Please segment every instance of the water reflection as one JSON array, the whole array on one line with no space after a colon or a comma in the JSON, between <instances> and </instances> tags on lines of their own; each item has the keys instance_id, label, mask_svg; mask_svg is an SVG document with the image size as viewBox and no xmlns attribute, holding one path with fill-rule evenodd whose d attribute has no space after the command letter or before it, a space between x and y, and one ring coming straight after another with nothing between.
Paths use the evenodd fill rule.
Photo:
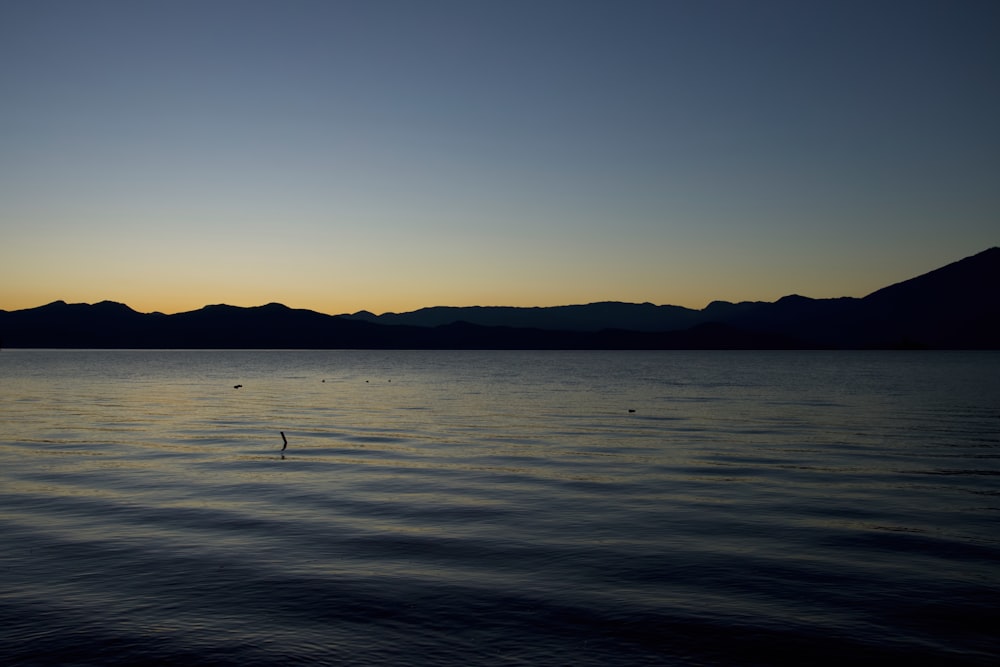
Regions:
<instances>
[{"instance_id":1,"label":"water reflection","mask_svg":"<svg viewBox=\"0 0 1000 667\"><path fill-rule=\"evenodd\" d=\"M136 662L242 664L369 662L453 664L495 661L500 653L531 664L769 663L791 655L803 662L832 658L991 664L1000 545L990 520L1000 508L995 408L1000 391L997 355L599 353L25 352L2 356L0 470L0 564L6 573L0 612L10 639L0 639L0 653L32 664ZM939 616L969 620L960 630Z\"/></svg>"}]
</instances>

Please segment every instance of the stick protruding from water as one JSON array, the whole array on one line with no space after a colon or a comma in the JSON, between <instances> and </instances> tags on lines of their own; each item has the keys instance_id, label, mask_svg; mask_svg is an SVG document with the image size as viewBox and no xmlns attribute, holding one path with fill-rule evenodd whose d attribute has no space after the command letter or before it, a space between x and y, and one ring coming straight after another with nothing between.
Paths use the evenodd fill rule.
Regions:
<instances>
[{"instance_id":1,"label":"stick protruding from water","mask_svg":"<svg viewBox=\"0 0 1000 667\"><path fill-rule=\"evenodd\" d=\"M282 452L286 449L288 444L284 433L283 430L280 434L282 438L284 444L281 450Z\"/></svg>"}]
</instances>

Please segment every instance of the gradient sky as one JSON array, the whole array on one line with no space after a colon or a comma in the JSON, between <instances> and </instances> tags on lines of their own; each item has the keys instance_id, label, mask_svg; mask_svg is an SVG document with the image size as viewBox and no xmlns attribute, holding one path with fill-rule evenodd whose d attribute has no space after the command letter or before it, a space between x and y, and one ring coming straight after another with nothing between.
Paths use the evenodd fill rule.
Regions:
<instances>
[{"instance_id":1,"label":"gradient sky","mask_svg":"<svg viewBox=\"0 0 1000 667\"><path fill-rule=\"evenodd\" d=\"M0 0L0 308L13 311L61 299L72 302L121 301L140 311L178 312L216 303L250 306L274 301L327 313L404 311L432 305L552 305L614 300L703 307L711 300L774 300L791 292L813 297L858 296L1000 244L1000 3L993 0L810 1L362 0L186 1Z\"/></svg>"}]
</instances>

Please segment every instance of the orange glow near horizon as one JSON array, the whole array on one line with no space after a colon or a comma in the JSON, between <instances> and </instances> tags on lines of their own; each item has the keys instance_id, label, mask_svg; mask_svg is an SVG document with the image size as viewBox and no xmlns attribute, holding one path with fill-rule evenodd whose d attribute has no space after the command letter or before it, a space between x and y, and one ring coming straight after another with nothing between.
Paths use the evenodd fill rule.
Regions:
<instances>
[{"instance_id":1,"label":"orange glow near horizon","mask_svg":"<svg viewBox=\"0 0 1000 667\"><path fill-rule=\"evenodd\" d=\"M403 273L370 279L361 272L354 276L312 276L298 282L291 278L281 283L273 274L238 273L229 277L215 272L208 281L203 273L188 276L181 270L174 279L143 276L140 270L132 280L112 274L100 280L62 282L65 278L59 274L39 275L36 282L5 290L0 309L11 311L37 307L58 300L74 303L95 303L106 300L124 303L136 311L172 313L191 311L219 303L248 308L274 302L328 314L343 314L366 310L376 313L411 311L433 306L496 306L539 307L580 304L604 301L642 302L702 309L712 301L773 301L792 292L819 299L843 296L860 297L877 289L938 267L926 264L885 276L875 283L868 273L864 282L831 273L822 280L804 284L791 272L787 279L777 273L754 276L751 271L713 275L712 267L678 269L677 275L666 274L657 282L629 284L618 282L600 285L600 277L579 272L570 279L545 283L544 276L522 275L520 280L484 282L474 276L467 280L452 280L451 274L425 275L411 281ZM842 289L828 287L839 284Z\"/></svg>"}]
</instances>

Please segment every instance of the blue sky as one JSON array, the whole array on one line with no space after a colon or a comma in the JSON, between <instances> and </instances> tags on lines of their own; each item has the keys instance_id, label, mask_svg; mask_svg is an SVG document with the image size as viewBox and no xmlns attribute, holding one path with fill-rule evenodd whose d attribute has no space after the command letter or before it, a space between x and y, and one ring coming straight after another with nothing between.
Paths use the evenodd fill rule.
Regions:
<instances>
[{"instance_id":1,"label":"blue sky","mask_svg":"<svg viewBox=\"0 0 1000 667\"><path fill-rule=\"evenodd\" d=\"M773 300L792 292L815 297L860 296L1000 243L1000 4L993 2L546 1L95 1L5 0L0 8L0 306L9 310L50 302L118 300L144 311L178 312L211 303L256 305L273 301L324 312L400 311L433 305L550 305L616 300L703 307L711 300Z\"/></svg>"}]
</instances>

